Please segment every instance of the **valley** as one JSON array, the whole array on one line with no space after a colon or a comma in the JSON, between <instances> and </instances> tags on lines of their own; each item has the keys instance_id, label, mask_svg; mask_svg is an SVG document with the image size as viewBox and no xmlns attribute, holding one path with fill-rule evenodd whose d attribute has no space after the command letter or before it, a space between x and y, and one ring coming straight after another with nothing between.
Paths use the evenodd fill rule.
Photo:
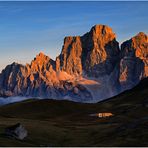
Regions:
<instances>
[{"instance_id":1,"label":"valley","mask_svg":"<svg viewBox=\"0 0 148 148\"><path fill-rule=\"evenodd\" d=\"M103 101L95 104L79 103L63 100L51 100L47 99L43 100L27 100L22 102L11 104L6 105L0 107L0 146L148 146L147 137L148 139L148 114L147 116L148 109L147 105L148 101L148 80L147 78L139 82L141 83L131 90L126 91L121 94L117 96ZM4 129L6 127L18 123L18 122L25 126L28 131L28 137L22 141L8 138L3 135ZM97 113L100 112L110 112L114 114L114 116L106 118L101 118L90 116L90 114Z\"/></svg>"}]
</instances>

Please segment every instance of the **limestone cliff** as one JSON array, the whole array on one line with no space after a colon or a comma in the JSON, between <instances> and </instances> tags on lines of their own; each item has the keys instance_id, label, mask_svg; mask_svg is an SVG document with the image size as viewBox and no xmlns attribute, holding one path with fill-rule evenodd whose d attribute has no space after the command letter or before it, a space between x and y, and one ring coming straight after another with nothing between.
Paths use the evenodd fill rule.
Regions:
<instances>
[{"instance_id":1,"label":"limestone cliff","mask_svg":"<svg viewBox=\"0 0 148 148\"><path fill-rule=\"evenodd\" d=\"M66 71L69 74L82 74L82 65L81 61L82 51L81 39L78 35L77 37L67 37L64 39L64 43L61 54L60 55L57 59L60 63L60 67L62 71Z\"/></svg>"},{"instance_id":2,"label":"limestone cliff","mask_svg":"<svg viewBox=\"0 0 148 148\"><path fill-rule=\"evenodd\" d=\"M121 84L124 90L125 89L130 88L134 86L143 78L148 76L148 36L145 34L141 32L137 34L137 35L133 37L129 40L124 42L121 46L121 53L120 70L120 77L119 79Z\"/></svg>"},{"instance_id":3,"label":"limestone cliff","mask_svg":"<svg viewBox=\"0 0 148 148\"><path fill-rule=\"evenodd\" d=\"M89 76L99 77L100 75L104 75L109 74L113 71L116 64L119 59L119 52L120 52L118 43L116 40L116 36L115 34L110 27L103 25L96 25L87 33L80 37L81 36L71 37L66 37L64 40L64 44L61 53L57 59L58 61L59 59L60 63L61 70L65 71L70 74L84 74L84 73Z\"/></svg>"},{"instance_id":4,"label":"limestone cliff","mask_svg":"<svg viewBox=\"0 0 148 148\"><path fill-rule=\"evenodd\" d=\"M47 56L42 53L39 53L30 64L26 64L26 66L20 64L14 63L13 63L5 68L0 75L0 97L18 96L35 97L61 99L72 99L72 97L74 101L86 101L91 100L93 99L91 93L83 86L73 81L73 78L65 72L57 71L56 72L55 65L55 61L54 61Z\"/></svg>"},{"instance_id":5,"label":"limestone cliff","mask_svg":"<svg viewBox=\"0 0 148 148\"><path fill-rule=\"evenodd\" d=\"M30 64L22 65L17 63L13 63L7 66L0 74L0 97L17 96L23 96L36 97L58 99L69 99L74 101L85 102L96 102L108 98L117 94L136 85L143 78L148 76L148 36L141 32L129 40L125 41L121 46L121 50L119 47L119 44L116 40L116 36L110 27L103 25L96 25L92 27L90 31L82 36L73 36L65 37L64 42L61 53L56 59L56 62L42 52L38 54Z\"/></svg>"}]
</instances>

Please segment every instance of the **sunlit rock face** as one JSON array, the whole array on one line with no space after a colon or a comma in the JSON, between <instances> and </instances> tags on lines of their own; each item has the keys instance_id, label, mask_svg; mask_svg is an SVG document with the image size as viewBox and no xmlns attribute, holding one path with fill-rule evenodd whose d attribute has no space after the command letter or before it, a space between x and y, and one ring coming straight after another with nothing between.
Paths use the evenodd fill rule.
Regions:
<instances>
[{"instance_id":1,"label":"sunlit rock face","mask_svg":"<svg viewBox=\"0 0 148 148\"><path fill-rule=\"evenodd\" d=\"M124 42L121 46L121 53L120 70L120 77L119 79L123 90L124 89L131 88L137 84L141 79L148 76L148 36L145 34L141 32L129 40Z\"/></svg>"},{"instance_id":2,"label":"sunlit rock face","mask_svg":"<svg viewBox=\"0 0 148 148\"><path fill-rule=\"evenodd\" d=\"M74 37L66 37L65 36L64 43L61 54L57 58L58 61L59 59L60 65L60 70L65 71L69 74L79 74L77 75L82 74L82 65L81 61L82 51L81 38L78 36ZM57 67L59 66L58 64ZM55 62L57 63L59 62Z\"/></svg>"},{"instance_id":3,"label":"sunlit rock face","mask_svg":"<svg viewBox=\"0 0 148 148\"><path fill-rule=\"evenodd\" d=\"M57 60L61 61L56 65L60 66L58 64L60 63L61 70L65 71L70 74L84 74L84 72L87 76L98 77L102 75L110 74L113 71L116 64L119 59L119 52L120 52L118 43L116 40L116 36L115 34L110 27L103 25L96 25L87 33L80 37L81 36L71 37L66 37L64 40L64 44L61 53L57 59Z\"/></svg>"},{"instance_id":4,"label":"sunlit rock face","mask_svg":"<svg viewBox=\"0 0 148 148\"><path fill-rule=\"evenodd\" d=\"M22 83L22 79L24 79L24 82L25 82L24 75L26 75L25 68L24 66L16 63L12 63L11 65L6 66L6 68L1 72L0 77L0 92L1 96L12 96L14 93L15 92L19 94L20 92L21 94L21 90L18 88L17 84L19 84L21 87ZM24 84L25 87L26 83L24 83Z\"/></svg>"},{"instance_id":5,"label":"sunlit rock face","mask_svg":"<svg viewBox=\"0 0 148 148\"><path fill-rule=\"evenodd\" d=\"M9 65L4 69L0 75L0 83L1 91L2 95L4 93L5 96L18 95L24 95L43 96L47 96L44 94L48 93L45 91L48 89L47 85L52 84L53 86L53 82L56 82L55 76L56 74L54 69L55 65L55 62L52 60L47 56L46 56L42 53L36 56L36 58L30 63L32 64L26 64L26 66L21 65L16 63ZM5 92L9 92L9 94L7 93Z\"/></svg>"},{"instance_id":6,"label":"sunlit rock face","mask_svg":"<svg viewBox=\"0 0 148 148\"><path fill-rule=\"evenodd\" d=\"M82 42L83 52L82 57L84 72L89 76L97 77L105 75L109 75L114 69L118 60L119 60L119 54L120 50L119 49L119 45L117 41L116 40L116 36L115 34L110 27L103 25L97 25L93 27L89 33L87 33L81 38Z\"/></svg>"},{"instance_id":7,"label":"sunlit rock face","mask_svg":"<svg viewBox=\"0 0 148 148\"><path fill-rule=\"evenodd\" d=\"M113 96L127 89L131 88L137 84L143 78L148 76L148 37L146 34L142 33L137 34L136 36L127 41L122 44L120 50L115 34L110 27L103 25L96 25L92 27L90 31L82 36L73 36L65 37L64 42L61 53L56 59L55 61L50 58L43 53L39 53L30 64L22 65L17 63L13 63L9 65L1 72L0 77L0 97L16 96L39 97L43 98L60 99L66 99L81 102L96 102Z\"/></svg>"},{"instance_id":8,"label":"sunlit rock face","mask_svg":"<svg viewBox=\"0 0 148 148\"><path fill-rule=\"evenodd\" d=\"M61 99L67 99L77 101L86 101L91 100L93 99L91 93L83 86L82 86L76 82L72 76L63 71L56 71L55 62L47 56L42 53L39 53L30 64L26 64L26 66L24 66L20 64L14 63L10 65L9 65L4 69L0 75L0 96L3 97L15 96L38 97L44 98Z\"/></svg>"},{"instance_id":9,"label":"sunlit rock face","mask_svg":"<svg viewBox=\"0 0 148 148\"><path fill-rule=\"evenodd\" d=\"M95 87L98 88L97 93L98 94L93 95L94 94L94 90L93 89L89 90L92 92L93 98L95 97L95 101L98 98L103 98L103 99L111 96L117 94L120 88L119 79L119 69L120 53L119 44L116 40L116 36L115 34L110 27L103 25L96 25L92 27L90 31L82 36L67 37L64 39L64 43L61 54L56 58L56 69L59 70L64 71L69 74L75 76L80 76L84 77L88 79L91 78L95 78L99 85L94 84L90 87L87 85L84 86L91 88ZM109 93L105 94L105 92L106 91Z\"/></svg>"}]
</instances>

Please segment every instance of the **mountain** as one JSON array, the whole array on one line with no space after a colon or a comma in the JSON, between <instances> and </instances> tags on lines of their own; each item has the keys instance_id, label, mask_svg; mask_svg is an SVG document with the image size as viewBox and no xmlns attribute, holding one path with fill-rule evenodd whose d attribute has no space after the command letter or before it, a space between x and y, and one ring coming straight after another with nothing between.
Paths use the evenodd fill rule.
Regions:
<instances>
[{"instance_id":1,"label":"mountain","mask_svg":"<svg viewBox=\"0 0 148 148\"><path fill-rule=\"evenodd\" d=\"M144 77L147 77L148 75L148 36L145 34L141 32L129 40L124 42L121 46L121 58L122 56L120 63L120 77L119 79L121 83L122 88L123 86L122 90L125 89L134 87L132 86L136 84Z\"/></svg>"},{"instance_id":2,"label":"mountain","mask_svg":"<svg viewBox=\"0 0 148 148\"><path fill-rule=\"evenodd\" d=\"M96 25L87 33L80 37L81 36L71 37L66 37L64 40L64 44L61 53L57 59L59 61L63 71L65 71L69 74L80 74L85 73L89 76L94 77L105 76L103 75L110 74L113 70L115 65L118 60L120 50L119 49L119 45L115 38L116 38L115 33L112 32L112 29L107 26L101 25Z\"/></svg>"},{"instance_id":3,"label":"mountain","mask_svg":"<svg viewBox=\"0 0 148 148\"><path fill-rule=\"evenodd\" d=\"M50 58L43 53L39 53L30 64L22 65L17 63L13 63L9 65L1 72L0 77L0 97L17 96L23 96L47 98L60 99L66 99L81 102L96 102L110 97L116 95L125 90L134 87L139 81L148 76L148 36L141 32L134 37L129 40L124 42L121 46L121 50L119 47L119 44L116 40L116 36L110 27L103 25L94 25L90 31L82 36L73 36L65 37L63 46L60 54L55 61Z\"/></svg>"},{"instance_id":4,"label":"mountain","mask_svg":"<svg viewBox=\"0 0 148 148\"><path fill-rule=\"evenodd\" d=\"M16 146L20 147L24 146L39 147L37 146L48 147L52 147L56 146L59 147L66 146L64 147L73 146L78 147L82 146L86 147L90 146L91 147L107 147L105 146L112 147L147 147L148 145L147 136L148 138L148 118L147 114L148 110L148 78L144 78L138 85L132 89L124 92L115 97L102 101L98 103L80 103L71 101L61 100L63 101L45 99L43 100L27 100L22 102L5 105L0 107L0 132L1 130L0 139L0 146ZM2 133L6 127L15 124L19 122L26 128L28 132L28 136L24 141L12 139L5 137ZM114 114L114 116L107 118L101 118L90 116L92 114L100 112L110 112Z\"/></svg>"}]
</instances>

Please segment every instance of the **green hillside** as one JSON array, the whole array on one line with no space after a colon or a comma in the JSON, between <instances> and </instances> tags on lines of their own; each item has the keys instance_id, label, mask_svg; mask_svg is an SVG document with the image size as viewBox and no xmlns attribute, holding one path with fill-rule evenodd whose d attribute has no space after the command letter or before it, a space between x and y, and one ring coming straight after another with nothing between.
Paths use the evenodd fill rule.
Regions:
<instances>
[{"instance_id":1,"label":"green hillside","mask_svg":"<svg viewBox=\"0 0 148 148\"><path fill-rule=\"evenodd\" d=\"M117 96L101 102L94 104L85 104L72 102L68 101L44 100L28 100L23 102L11 104L4 106L0 107L0 146L148 146L148 84L148 79L144 79L140 84L133 89L125 92ZM4 128L11 125L18 123L19 122L24 125L28 131L28 136L25 140L21 141L13 139L8 138L4 136ZM105 118L92 117L90 114L97 113L99 112L111 112L115 115L113 117Z\"/></svg>"}]
</instances>

